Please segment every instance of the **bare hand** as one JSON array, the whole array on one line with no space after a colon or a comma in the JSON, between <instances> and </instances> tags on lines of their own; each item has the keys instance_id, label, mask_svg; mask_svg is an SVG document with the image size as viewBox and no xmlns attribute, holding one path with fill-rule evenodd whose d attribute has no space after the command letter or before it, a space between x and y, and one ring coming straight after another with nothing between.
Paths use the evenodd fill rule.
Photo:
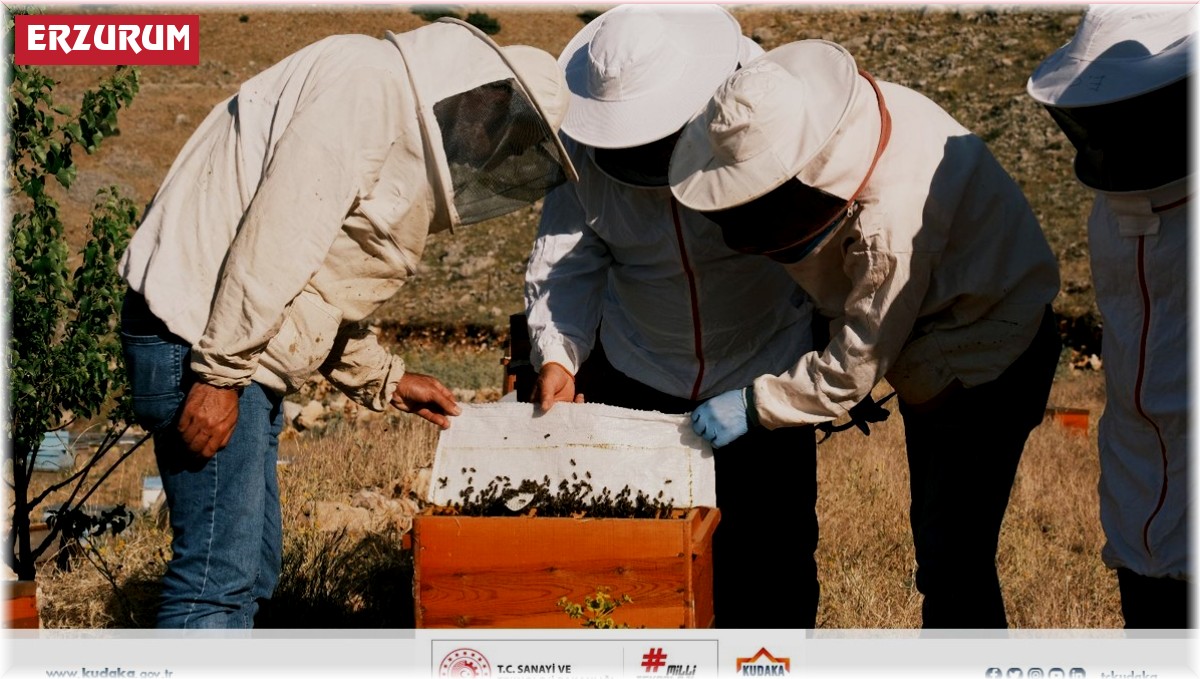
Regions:
<instances>
[{"instance_id":1,"label":"bare hand","mask_svg":"<svg viewBox=\"0 0 1200 679\"><path fill-rule=\"evenodd\" d=\"M183 441L191 452L206 460L211 458L229 443L238 420L239 389L233 388L225 388L213 386L202 382L196 382L190 389L185 401L178 427Z\"/></svg>"},{"instance_id":2,"label":"bare hand","mask_svg":"<svg viewBox=\"0 0 1200 679\"><path fill-rule=\"evenodd\" d=\"M398 410L415 414L444 429L450 428L449 416L458 416L461 412L451 391L435 378L421 374L406 372L399 381L390 401Z\"/></svg>"},{"instance_id":3,"label":"bare hand","mask_svg":"<svg viewBox=\"0 0 1200 679\"><path fill-rule=\"evenodd\" d=\"M548 412L553 406L555 402L565 402L584 403L584 397L582 393L576 395L574 378L564 366L552 362L543 365L532 393L531 400L537 403L543 412Z\"/></svg>"}]
</instances>

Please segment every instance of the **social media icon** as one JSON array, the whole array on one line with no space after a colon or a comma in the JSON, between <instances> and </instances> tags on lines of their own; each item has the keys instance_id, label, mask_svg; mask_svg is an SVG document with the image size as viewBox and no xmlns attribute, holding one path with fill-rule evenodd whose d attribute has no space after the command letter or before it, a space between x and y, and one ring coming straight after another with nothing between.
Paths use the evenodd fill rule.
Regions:
<instances>
[{"instance_id":1,"label":"social media icon","mask_svg":"<svg viewBox=\"0 0 1200 679\"><path fill-rule=\"evenodd\" d=\"M1071 668L1069 675L1071 679L1082 679L1086 678L1086 671L1082 668Z\"/></svg>"},{"instance_id":2,"label":"social media icon","mask_svg":"<svg viewBox=\"0 0 1200 679\"><path fill-rule=\"evenodd\" d=\"M1061 679L1065 677L1065 673L1063 669L1055 667L1050 669L1048 673L1048 677L1055 679Z\"/></svg>"},{"instance_id":3,"label":"social media icon","mask_svg":"<svg viewBox=\"0 0 1200 679\"><path fill-rule=\"evenodd\" d=\"M1023 671L1019 668L1009 668L1006 676L1010 679L1020 679L1023 675Z\"/></svg>"},{"instance_id":4,"label":"social media icon","mask_svg":"<svg viewBox=\"0 0 1200 679\"><path fill-rule=\"evenodd\" d=\"M1001 669L997 667L991 667L986 671L985 676L989 679L999 679L1003 677L1003 673Z\"/></svg>"},{"instance_id":5,"label":"social media icon","mask_svg":"<svg viewBox=\"0 0 1200 679\"><path fill-rule=\"evenodd\" d=\"M1040 668L1034 667L1027 670L1026 676L1030 679L1040 679L1044 677L1044 671Z\"/></svg>"}]
</instances>

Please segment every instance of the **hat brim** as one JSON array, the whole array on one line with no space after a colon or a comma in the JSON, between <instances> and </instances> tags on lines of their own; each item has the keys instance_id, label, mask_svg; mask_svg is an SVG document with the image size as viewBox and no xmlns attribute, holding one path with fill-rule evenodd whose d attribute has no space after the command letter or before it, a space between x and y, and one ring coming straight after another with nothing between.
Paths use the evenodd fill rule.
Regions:
<instances>
[{"instance_id":1,"label":"hat brim","mask_svg":"<svg viewBox=\"0 0 1200 679\"><path fill-rule=\"evenodd\" d=\"M677 73L664 73L662 85L644 96L620 101L596 99L588 91L588 50L592 37L603 24L604 14L592 21L575 35L559 57L559 65L563 68L570 93L570 103L562 127L563 132L580 143L599 148L630 148L659 140L679 130L708 100L716 89L737 66L741 49L741 33L737 21L726 11L690 11L685 7L646 8L631 5L638 11L659 11L672 31L670 38L686 57L683 70ZM609 12L625 10L617 7Z\"/></svg>"},{"instance_id":2,"label":"hat brim","mask_svg":"<svg viewBox=\"0 0 1200 679\"><path fill-rule=\"evenodd\" d=\"M814 131L824 142L808 149L801 144L790 144L788 130L779 130L779 143L754 156L739 162L730 162L717 157L710 138L706 116L700 114L688 123L673 153L669 173L672 192L683 205L699 211L723 210L747 203L777 188L800 173L834 137L850 108L858 88L858 70L852 56L840 45L822 40L805 40L781 46L760 57L777 63L799 82L803 92L822 105L836 108L829 115L809 116L797 110L795 125L823 125L824 129Z\"/></svg>"},{"instance_id":3,"label":"hat brim","mask_svg":"<svg viewBox=\"0 0 1200 679\"><path fill-rule=\"evenodd\" d=\"M1044 105L1062 108L1074 108L1103 105L1129 99L1162 88L1186 77L1191 65L1191 49L1195 36L1191 34L1160 52L1135 58L1111 58L1084 60L1070 55L1064 46L1041 63L1027 82L1027 91L1032 98Z\"/></svg>"}]
</instances>

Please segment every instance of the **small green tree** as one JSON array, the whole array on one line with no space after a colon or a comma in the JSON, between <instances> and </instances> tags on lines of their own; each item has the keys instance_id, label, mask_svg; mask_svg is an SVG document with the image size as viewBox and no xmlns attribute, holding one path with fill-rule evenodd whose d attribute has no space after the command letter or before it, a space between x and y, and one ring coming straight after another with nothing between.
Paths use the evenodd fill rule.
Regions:
<instances>
[{"instance_id":1,"label":"small green tree","mask_svg":"<svg viewBox=\"0 0 1200 679\"><path fill-rule=\"evenodd\" d=\"M98 487L146 438L122 452L118 443L130 428L127 399L123 398L125 379L116 328L123 285L116 266L137 217L134 204L111 187L98 192L77 268L71 270L72 253L57 202L47 190L51 180L68 189L77 175L72 153L77 147L92 154L104 138L117 134L117 112L131 103L138 90L138 70L120 67L82 97L78 115L53 101L54 81L34 67L15 65L11 41L14 22L10 14L5 48L7 87L7 199L12 212L7 255L9 417L6 428L6 462L10 463L12 522L6 538L5 561L22 580L35 578L35 561L57 539L76 537L75 532L123 526L80 520L80 511ZM31 497L31 479L43 432L64 430L74 422L99 416L112 405L98 449L68 476ZM31 544L30 521L33 510L51 494L64 489L68 498L56 515L71 520L51 521L51 532L38 544Z\"/></svg>"}]
</instances>

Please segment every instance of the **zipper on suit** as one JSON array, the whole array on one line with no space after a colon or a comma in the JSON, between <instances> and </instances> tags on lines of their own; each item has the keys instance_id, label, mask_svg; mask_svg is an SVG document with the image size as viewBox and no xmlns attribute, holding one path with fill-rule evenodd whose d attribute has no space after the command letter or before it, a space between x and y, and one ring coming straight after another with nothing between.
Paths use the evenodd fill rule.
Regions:
<instances>
[{"instance_id":1,"label":"zipper on suit","mask_svg":"<svg viewBox=\"0 0 1200 679\"><path fill-rule=\"evenodd\" d=\"M688 282L692 316L695 354L698 361L698 369L696 377L691 393L691 400L698 400L705 369L705 362L703 348L703 337L701 327L700 313L695 275L691 267L685 243L677 200L672 196L670 200L674 226L680 253L681 263Z\"/></svg>"},{"instance_id":2,"label":"zipper on suit","mask_svg":"<svg viewBox=\"0 0 1200 679\"><path fill-rule=\"evenodd\" d=\"M1154 429L1158 441L1162 465L1162 479L1159 497L1154 509L1143 526L1143 545L1147 554L1154 556L1149 541L1149 532L1152 523L1164 506L1168 487L1168 467L1167 448L1158 424L1146 413L1142 400L1143 384L1146 366L1146 358L1151 321L1151 303L1145 265L1145 236L1138 236L1137 263L1138 280L1143 308L1142 330L1140 335L1138 365L1134 395L1135 407L1140 416Z\"/></svg>"}]
</instances>

